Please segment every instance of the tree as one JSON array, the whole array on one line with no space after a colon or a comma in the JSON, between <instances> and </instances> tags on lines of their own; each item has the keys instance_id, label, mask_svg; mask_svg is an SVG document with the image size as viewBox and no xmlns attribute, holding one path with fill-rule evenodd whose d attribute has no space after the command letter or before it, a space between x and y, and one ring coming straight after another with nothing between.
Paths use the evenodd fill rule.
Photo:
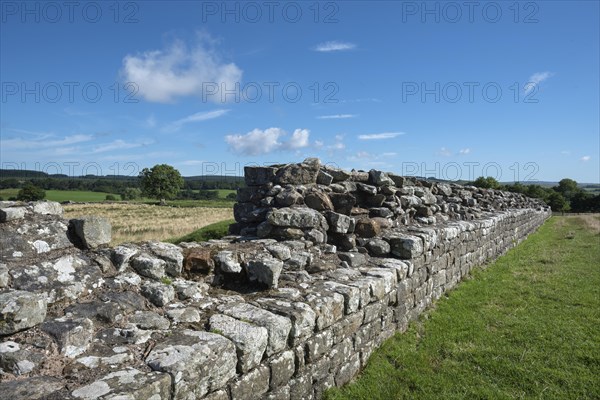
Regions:
<instances>
[{"instance_id":1,"label":"tree","mask_svg":"<svg viewBox=\"0 0 600 400\"><path fill-rule=\"evenodd\" d=\"M580 190L576 181L568 178L564 178L559 182L558 186L553 188L554 190L563 195L564 198L569 202Z\"/></svg>"},{"instance_id":2,"label":"tree","mask_svg":"<svg viewBox=\"0 0 600 400\"><path fill-rule=\"evenodd\" d=\"M159 164L161 165L156 165L150 169L146 168L143 169L140 174L142 191L148 197L160 199L173 199L184 185L184 181L178 170L171 166L166 164Z\"/></svg>"},{"instance_id":3,"label":"tree","mask_svg":"<svg viewBox=\"0 0 600 400\"><path fill-rule=\"evenodd\" d=\"M552 211L556 211L560 212L569 211L570 207L568 202L562 194L554 191L548 196L547 203L551 206Z\"/></svg>"},{"instance_id":4,"label":"tree","mask_svg":"<svg viewBox=\"0 0 600 400\"><path fill-rule=\"evenodd\" d=\"M478 188L493 189L499 189L501 185L500 184L495 178L491 177L484 178L483 176L479 176L473 183L473 186L480 187Z\"/></svg>"},{"instance_id":5,"label":"tree","mask_svg":"<svg viewBox=\"0 0 600 400\"><path fill-rule=\"evenodd\" d=\"M35 201L44 199L46 195L45 191L43 189L36 186L29 182L24 185L24 187L17 193L17 199L21 201Z\"/></svg>"},{"instance_id":6,"label":"tree","mask_svg":"<svg viewBox=\"0 0 600 400\"><path fill-rule=\"evenodd\" d=\"M139 188L127 187L122 191L121 196L122 200L134 200L142 196L142 192Z\"/></svg>"}]
</instances>

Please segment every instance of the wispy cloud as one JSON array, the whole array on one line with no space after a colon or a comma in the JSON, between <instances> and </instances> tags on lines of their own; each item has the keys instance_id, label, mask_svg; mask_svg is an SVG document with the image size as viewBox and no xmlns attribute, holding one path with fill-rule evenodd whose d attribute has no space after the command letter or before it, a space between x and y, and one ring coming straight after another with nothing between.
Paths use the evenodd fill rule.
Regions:
<instances>
[{"instance_id":1,"label":"wispy cloud","mask_svg":"<svg viewBox=\"0 0 600 400\"><path fill-rule=\"evenodd\" d=\"M318 116L317 119L344 119L355 118L359 115L355 114L337 114L333 115L326 115Z\"/></svg>"},{"instance_id":2,"label":"wispy cloud","mask_svg":"<svg viewBox=\"0 0 600 400\"><path fill-rule=\"evenodd\" d=\"M344 135L339 134L335 136L334 140L335 139L333 144L329 146L328 147L329 150L338 151L345 150L346 146L344 142Z\"/></svg>"},{"instance_id":3,"label":"wispy cloud","mask_svg":"<svg viewBox=\"0 0 600 400\"><path fill-rule=\"evenodd\" d=\"M580 160L584 162L586 162L590 160L591 158L592 157L587 155L582 157L581 158Z\"/></svg>"},{"instance_id":4,"label":"wispy cloud","mask_svg":"<svg viewBox=\"0 0 600 400\"><path fill-rule=\"evenodd\" d=\"M163 131L169 133L173 133L178 131L185 125L189 123L198 122L204 121L220 117L228 113L230 111L227 109L218 109L212 111L200 112L196 113L170 123L163 128Z\"/></svg>"},{"instance_id":5,"label":"wispy cloud","mask_svg":"<svg viewBox=\"0 0 600 400\"><path fill-rule=\"evenodd\" d=\"M541 83L554 75L553 73L546 71L544 72L537 72L533 74L529 77L528 84L525 85L525 93L528 93L532 91L537 86Z\"/></svg>"},{"instance_id":6,"label":"wispy cloud","mask_svg":"<svg viewBox=\"0 0 600 400\"><path fill-rule=\"evenodd\" d=\"M406 134L403 132L386 132L382 133L372 134L367 134L359 135L358 138L360 140L381 140L390 139Z\"/></svg>"},{"instance_id":7,"label":"wispy cloud","mask_svg":"<svg viewBox=\"0 0 600 400\"><path fill-rule=\"evenodd\" d=\"M239 134L229 135L225 136L225 142L228 144L231 151L236 154L253 156L267 154L277 151L284 150L297 150L309 146L309 140L310 132L306 129L296 129L289 140L281 140L286 136L286 132L280 128L274 127L263 130L259 129L255 129L243 135Z\"/></svg>"},{"instance_id":8,"label":"wispy cloud","mask_svg":"<svg viewBox=\"0 0 600 400\"><path fill-rule=\"evenodd\" d=\"M450 150L445 147L441 147L437 154L446 157L448 157L452 155L452 152Z\"/></svg>"},{"instance_id":9,"label":"wispy cloud","mask_svg":"<svg viewBox=\"0 0 600 400\"><path fill-rule=\"evenodd\" d=\"M219 53L214 47L215 41L205 34L198 34L195 43L189 46L180 40L176 40L167 48L160 50L152 50L124 57L121 73L125 81L135 83L138 94L147 101L164 103L171 102L178 97L194 95L217 102L222 102L226 100L220 91L222 87L230 89L240 82L242 77L242 70L233 63L222 62Z\"/></svg>"},{"instance_id":10,"label":"wispy cloud","mask_svg":"<svg viewBox=\"0 0 600 400\"><path fill-rule=\"evenodd\" d=\"M319 52L324 52L345 51L352 50L356 48L355 44L347 42L335 41L330 41L321 43L316 46L312 49Z\"/></svg>"},{"instance_id":11,"label":"wispy cloud","mask_svg":"<svg viewBox=\"0 0 600 400\"><path fill-rule=\"evenodd\" d=\"M25 138L21 137L5 139L0 137L0 143L4 149L25 149L48 148L52 148L72 145L87 142L93 139L93 135L85 134L79 134L58 138L54 135L50 134L41 134L36 136L33 138Z\"/></svg>"},{"instance_id":12,"label":"wispy cloud","mask_svg":"<svg viewBox=\"0 0 600 400\"><path fill-rule=\"evenodd\" d=\"M155 142L149 140L137 142L127 142L123 140L119 139L112 142L96 146L93 148L92 153L101 153L111 151L130 149L137 148L150 145Z\"/></svg>"},{"instance_id":13,"label":"wispy cloud","mask_svg":"<svg viewBox=\"0 0 600 400\"><path fill-rule=\"evenodd\" d=\"M470 154L471 153L471 149L469 148L459 149L459 154L464 155Z\"/></svg>"}]
</instances>

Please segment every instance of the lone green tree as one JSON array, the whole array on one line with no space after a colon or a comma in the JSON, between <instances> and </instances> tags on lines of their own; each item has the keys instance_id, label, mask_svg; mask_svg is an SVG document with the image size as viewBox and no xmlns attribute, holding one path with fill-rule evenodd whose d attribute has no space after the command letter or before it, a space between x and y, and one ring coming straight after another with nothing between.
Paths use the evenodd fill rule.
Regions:
<instances>
[{"instance_id":1,"label":"lone green tree","mask_svg":"<svg viewBox=\"0 0 600 400\"><path fill-rule=\"evenodd\" d=\"M41 188L36 186L29 182L24 185L24 187L17 193L17 200L24 201L35 201L44 199L46 195L45 191Z\"/></svg>"},{"instance_id":2,"label":"lone green tree","mask_svg":"<svg viewBox=\"0 0 600 400\"><path fill-rule=\"evenodd\" d=\"M173 199L184 185L184 181L178 170L171 166L166 164L159 164L149 169L145 167L140 174L142 192L148 197L160 199Z\"/></svg>"}]
</instances>

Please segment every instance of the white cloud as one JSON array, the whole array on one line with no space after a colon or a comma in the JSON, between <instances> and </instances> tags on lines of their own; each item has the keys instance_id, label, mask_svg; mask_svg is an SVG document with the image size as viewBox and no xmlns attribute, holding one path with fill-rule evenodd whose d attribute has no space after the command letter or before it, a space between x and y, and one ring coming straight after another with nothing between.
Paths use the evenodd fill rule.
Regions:
<instances>
[{"instance_id":1,"label":"white cloud","mask_svg":"<svg viewBox=\"0 0 600 400\"><path fill-rule=\"evenodd\" d=\"M317 119L343 119L354 118L358 116L359 115L353 114L336 114L334 115L326 115L318 116Z\"/></svg>"},{"instance_id":2,"label":"white cloud","mask_svg":"<svg viewBox=\"0 0 600 400\"><path fill-rule=\"evenodd\" d=\"M119 139L109 143L100 145L93 148L92 153L99 153L111 151L116 150L122 150L136 148L149 145L153 143L153 141L131 142L127 142L123 140Z\"/></svg>"},{"instance_id":3,"label":"white cloud","mask_svg":"<svg viewBox=\"0 0 600 400\"><path fill-rule=\"evenodd\" d=\"M438 153L438 155L439 155L443 156L448 157L452 155L452 152L446 148L445 147L441 147Z\"/></svg>"},{"instance_id":4,"label":"white cloud","mask_svg":"<svg viewBox=\"0 0 600 400\"><path fill-rule=\"evenodd\" d=\"M172 133L179 131L185 124L204 121L220 117L224 115L230 111L227 109L218 109L216 110L196 113L170 123L163 128L163 132Z\"/></svg>"},{"instance_id":5,"label":"white cloud","mask_svg":"<svg viewBox=\"0 0 600 400\"><path fill-rule=\"evenodd\" d=\"M334 144L333 144L329 146L328 147L329 150L344 150L346 147L343 141L344 137L345 136L341 135L337 134L339 135L335 135L335 139Z\"/></svg>"},{"instance_id":6,"label":"white cloud","mask_svg":"<svg viewBox=\"0 0 600 400\"><path fill-rule=\"evenodd\" d=\"M580 160L584 162L586 162L590 160L591 158L591 156L586 156L588 155L581 157L581 159Z\"/></svg>"},{"instance_id":7,"label":"white cloud","mask_svg":"<svg viewBox=\"0 0 600 400\"><path fill-rule=\"evenodd\" d=\"M568 150L564 150L560 152L562 155L571 155L571 151Z\"/></svg>"},{"instance_id":8,"label":"white cloud","mask_svg":"<svg viewBox=\"0 0 600 400\"><path fill-rule=\"evenodd\" d=\"M368 134L359 135L357 139L364 140L381 140L394 138L398 136L406 134L403 132L384 132L386 133Z\"/></svg>"},{"instance_id":9,"label":"white cloud","mask_svg":"<svg viewBox=\"0 0 600 400\"><path fill-rule=\"evenodd\" d=\"M397 156L397 153L395 152L385 152L381 154L384 157L392 157Z\"/></svg>"},{"instance_id":10,"label":"white cloud","mask_svg":"<svg viewBox=\"0 0 600 400\"><path fill-rule=\"evenodd\" d=\"M0 142L3 148L22 149L50 148L73 145L89 141L93 139L93 135L83 134L79 134L68 136L61 138L55 138L55 135L49 134L42 134L37 136L34 138L14 138L3 140L5 139L0 138Z\"/></svg>"},{"instance_id":11,"label":"white cloud","mask_svg":"<svg viewBox=\"0 0 600 400\"><path fill-rule=\"evenodd\" d=\"M464 155L470 154L471 150L470 148L459 149L459 154Z\"/></svg>"},{"instance_id":12,"label":"white cloud","mask_svg":"<svg viewBox=\"0 0 600 400\"><path fill-rule=\"evenodd\" d=\"M226 63L222 62L218 53L213 47L212 40L206 35L198 34L196 43L192 46L188 47L183 41L177 40L168 48L160 50L153 50L134 55L126 55L123 60L122 75L126 82L131 82L136 85L138 95L148 101L165 103L173 101L176 97L195 95L218 102L226 99L222 98L220 89L224 86L227 90L233 90L242 77L242 70L233 63ZM209 93L216 87L214 95Z\"/></svg>"},{"instance_id":13,"label":"white cloud","mask_svg":"<svg viewBox=\"0 0 600 400\"><path fill-rule=\"evenodd\" d=\"M150 115L145 121L145 126L148 128L152 128L156 127L157 123L156 119L155 119L154 115Z\"/></svg>"},{"instance_id":14,"label":"white cloud","mask_svg":"<svg viewBox=\"0 0 600 400\"><path fill-rule=\"evenodd\" d=\"M310 132L306 129L296 129L289 141L280 141L287 133L279 128L273 127L265 130L256 129L243 135L238 134L225 136L225 141L229 146L231 151L237 154L246 155L253 155L251 156L266 154L280 150L295 150L309 146L309 138Z\"/></svg>"},{"instance_id":15,"label":"white cloud","mask_svg":"<svg viewBox=\"0 0 600 400\"><path fill-rule=\"evenodd\" d=\"M186 160L184 161L179 163L180 165L191 166L195 166L204 164L207 161L201 160Z\"/></svg>"},{"instance_id":16,"label":"white cloud","mask_svg":"<svg viewBox=\"0 0 600 400\"><path fill-rule=\"evenodd\" d=\"M526 85L525 86L525 93L528 93L534 89L534 87L539 86L539 84L546 80L552 76L553 76L553 73L547 71L545 72L537 72L531 75Z\"/></svg>"},{"instance_id":17,"label":"white cloud","mask_svg":"<svg viewBox=\"0 0 600 400\"><path fill-rule=\"evenodd\" d=\"M309 144L309 130L305 129L296 129L292 135L291 139L288 142L284 143L285 148L290 149L297 149L307 147Z\"/></svg>"},{"instance_id":18,"label":"white cloud","mask_svg":"<svg viewBox=\"0 0 600 400\"><path fill-rule=\"evenodd\" d=\"M346 51L356 48L355 44L347 42L333 41L329 41L327 42L321 43L315 46L313 50L320 52Z\"/></svg>"}]
</instances>

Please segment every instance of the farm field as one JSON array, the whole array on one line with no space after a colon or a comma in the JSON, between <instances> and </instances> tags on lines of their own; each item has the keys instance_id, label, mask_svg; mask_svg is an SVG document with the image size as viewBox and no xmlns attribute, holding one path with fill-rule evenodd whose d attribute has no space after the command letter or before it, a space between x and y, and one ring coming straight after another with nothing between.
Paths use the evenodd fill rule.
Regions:
<instances>
[{"instance_id":1,"label":"farm field","mask_svg":"<svg viewBox=\"0 0 600 400\"><path fill-rule=\"evenodd\" d=\"M225 220L233 219L233 208L183 207L158 206L138 203L99 203L97 204L82 204L64 205L65 218L72 218L87 215L94 215L103 216L109 219L112 225L112 246L125 242L136 241L159 240L164 241L181 237L208 225Z\"/></svg>"},{"instance_id":2,"label":"farm field","mask_svg":"<svg viewBox=\"0 0 600 400\"><path fill-rule=\"evenodd\" d=\"M485 269L475 271L472 277L439 301L403 334L397 334L374 352L362 374L352 383L341 389L335 388L327 392L326 399L525 399L596 399L600 398L600 289L600 214L559 217L555 216L524 242Z\"/></svg>"},{"instance_id":3,"label":"farm field","mask_svg":"<svg viewBox=\"0 0 600 400\"><path fill-rule=\"evenodd\" d=\"M82 202L100 202L105 200L106 196L111 193L87 191L50 190L46 190L46 200L61 202L67 201ZM20 189L10 188L12 189L0 189L0 197L2 197L6 200L11 197L16 197ZM117 198L121 197L117 194L113 194Z\"/></svg>"}]
</instances>

